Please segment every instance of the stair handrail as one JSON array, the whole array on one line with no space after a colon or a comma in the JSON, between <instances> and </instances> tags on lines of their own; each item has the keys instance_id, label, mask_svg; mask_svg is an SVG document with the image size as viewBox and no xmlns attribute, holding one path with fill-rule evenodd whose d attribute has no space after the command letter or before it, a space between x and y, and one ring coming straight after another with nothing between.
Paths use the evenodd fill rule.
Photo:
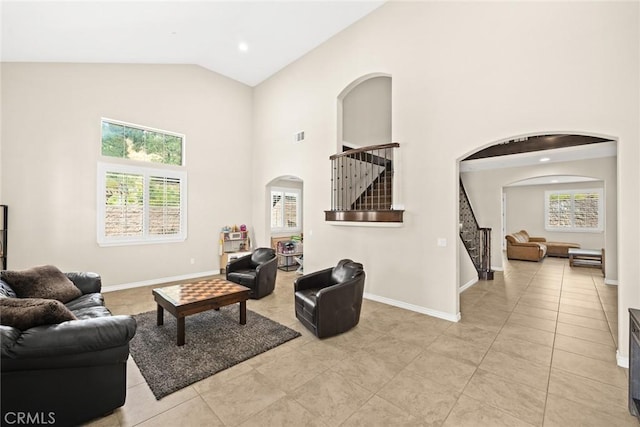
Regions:
<instances>
[{"instance_id":1,"label":"stair handrail","mask_svg":"<svg viewBox=\"0 0 640 427\"><path fill-rule=\"evenodd\" d=\"M473 224L468 224L469 229L465 229L465 222L469 223L469 220L460 222L460 228L459 233L468 254L471 259L480 279L489 280L493 280L493 272L491 269L491 228L480 227L476 217L468 195L461 179L460 180L460 192L463 197L459 202L464 203L469 207L466 211L470 212ZM463 233L472 233L473 237L468 243ZM471 251L475 251L478 253L474 256Z\"/></svg>"},{"instance_id":2,"label":"stair handrail","mask_svg":"<svg viewBox=\"0 0 640 427\"><path fill-rule=\"evenodd\" d=\"M388 148L395 148L400 146L400 144L396 142L392 142L394 143L389 143L377 145L366 146L364 147L351 149L343 152L334 154L329 157L330 160L334 160L341 157L348 156L368 151L385 149Z\"/></svg>"}]
</instances>

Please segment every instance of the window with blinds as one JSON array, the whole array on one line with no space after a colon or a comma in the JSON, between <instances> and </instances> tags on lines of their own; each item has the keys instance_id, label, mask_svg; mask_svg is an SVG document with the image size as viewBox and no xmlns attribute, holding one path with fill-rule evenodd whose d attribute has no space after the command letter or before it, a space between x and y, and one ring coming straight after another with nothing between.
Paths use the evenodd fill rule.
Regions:
<instances>
[{"instance_id":1,"label":"window with blinds","mask_svg":"<svg viewBox=\"0 0 640 427\"><path fill-rule=\"evenodd\" d=\"M301 230L300 217L300 198L301 192L297 189L288 189L272 188L271 193L271 226L272 232L293 232Z\"/></svg>"},{"instance_id":2,"label":"window with blinds","mask_svg":"<svg viewBox=\"0 0 640 427\"><path fill-rule=\"evenodd\" d=\"M97 239L101 246L182 241L186 239L186 173L183 167L184 135L165 133L136 125L104 120L103 118L101 148L104 161L98 162L98 222ZM148 167L143 163L156 164Z\"/></svg>"},{"instance_id":3,"label":"window with blinds","mask_svg":"<svg viewBox=\"0 0 640 427\"><path fill-rule=\"evenodd\" d=\"M567 231L598 232L603 230L603 206L604 202L602 189L590 189L586 190L573 190L551 191L545 192L545 228L549 231Z\"/></svg>"}]
</instances>

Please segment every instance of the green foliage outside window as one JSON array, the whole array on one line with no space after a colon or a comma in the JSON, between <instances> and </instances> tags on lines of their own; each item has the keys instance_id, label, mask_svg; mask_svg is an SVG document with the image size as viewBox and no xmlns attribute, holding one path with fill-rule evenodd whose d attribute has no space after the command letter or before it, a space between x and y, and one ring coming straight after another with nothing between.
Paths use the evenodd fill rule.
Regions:
<instances>
[{"instance_id":1,"label":"green foliage outside window","mask_svg":"<svg viewBox=\"0 0 640 427\"><path fill-rule=\"evenodd\" d=\"M182 165L183 137L176 135L115 123L102 120L102 155L112 157L157 163L172 165Z\"/></svg>"}]
</instances>

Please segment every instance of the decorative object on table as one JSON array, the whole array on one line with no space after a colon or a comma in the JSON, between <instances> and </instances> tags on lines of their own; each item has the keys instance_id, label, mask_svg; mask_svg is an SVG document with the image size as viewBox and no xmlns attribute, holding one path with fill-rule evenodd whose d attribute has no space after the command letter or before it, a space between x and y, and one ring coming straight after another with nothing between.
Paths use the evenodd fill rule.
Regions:
<instances>
[{"instance_id":1,"label":"decorative object on table","mask_svg":"<svg viewBox=\"0 0 640 427\"><path fill-rule=\"evenodd\" d=\"M247 228L245 224L241 224L240 227L240 231L247 231Z\"/></svg>"},{"instance_id":2,"label":"decorative object on table","mask_svg":"<svg viewBox=\"0 0 640 427\"><path fill-rule=\"evenodd\" d=\"M238 305L222 307L219 311L212 310L192 315L186 329L190 340L187 345L179 347L174 344L177 331L177 321L172 315L167 318L163 327L156 326L156 311L151 311L133 316L138 323L138 332L131 343L131 354L155 397L159 399L194 383L300 336L300 333L250 310L247 310L247 324L242 326L238 322Z\"/></svg>"}]
</instances>

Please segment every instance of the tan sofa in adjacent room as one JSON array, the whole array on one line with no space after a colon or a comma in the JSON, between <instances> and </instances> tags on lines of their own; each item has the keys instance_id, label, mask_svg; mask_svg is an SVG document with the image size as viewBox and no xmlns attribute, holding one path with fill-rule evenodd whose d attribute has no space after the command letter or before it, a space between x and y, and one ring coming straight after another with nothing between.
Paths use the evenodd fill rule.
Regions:
<instances>
[{"instance_id":1,"label":"tan sofa in adjacent room","mask_svg":"<svg viewBox=\"0 0 640 427\"><path fill-rule=\"evenodd\" d=\"M506 236L507 244L507 258L516 260L539 261L545 257L545 255L559 257L568 257L568 248L580 248L580 244L565 242L547 242L545 237L531 237L526 230L520 230L519 232L513 233Z\"/></svg>"}]
</instances>

